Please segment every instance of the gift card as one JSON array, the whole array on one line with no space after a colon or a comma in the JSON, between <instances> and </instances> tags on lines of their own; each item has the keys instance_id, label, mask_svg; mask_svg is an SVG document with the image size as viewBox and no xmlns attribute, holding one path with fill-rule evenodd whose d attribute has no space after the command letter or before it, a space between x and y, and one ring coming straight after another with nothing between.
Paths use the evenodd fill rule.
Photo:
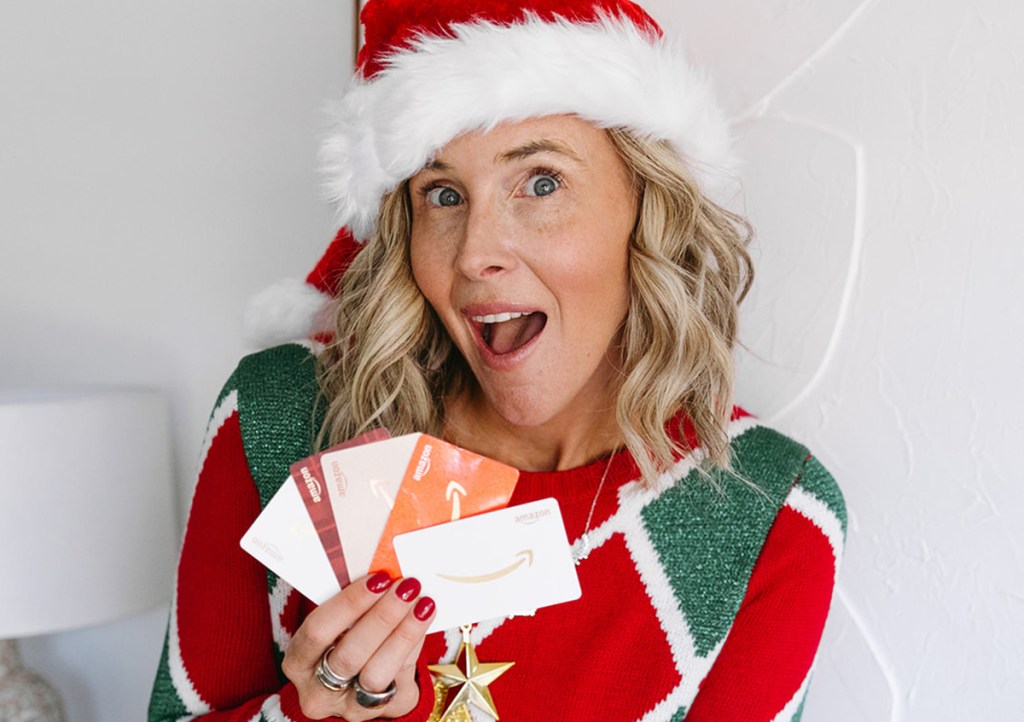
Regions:
<instances>
[{"instance_id":1,"label":"gift card","mask_svg":"<svg viewBox=\"0 0 1024 722\"><path fill-rule=\"evenodd\" d=\"M374 570L384 570L396 578L400 572L392 543L394 537L403 533L505 507L512 496L519 474L517 469L425 434L417 434L417 441L390 514L370 566Z\"/></svg>"},{"instance_id":2,"label":"gift card","mask_svg":"<svg viewBox=\"0 0 1024 722\"><path fill-rule=\"evenodd\" d=\"M387 431L379 429L293 464L290 478L275 495L242 539L244 549L318 605L349 583L371 571L384 570L396 578L402 574L391 542L395 535L507 506L518 478L518 470L422 433L390 438Z\"/></svg>"},{"instance_id":3,"label":"gift card","mask_svg":"<svg viewBox=\"0 0 1024 722\"><path fill-rule=\"evenodd\" d=\"M389 430L381 428L365 433L334 447L328 452L320 453L291 465L291 477L298 489L324 549L340 588L346 587L352 578L337 528L332 499L328 496L329 492L325 479L322 458L325 454L390 438ZM338 479L331 478L337 484Z\"/></svg>"},{"instance_id":4,"label":"gift card","mask_svg":"<svg viewBox=\"0 0 1024 722\"><path fill-rule=\"evenodd\" d=\"M424 594L435 598L438 612L428 631L440 631L483 620L531 612L539 608L580 598L581 591L557 500L550 498L403 534L394 538L393 543L403 576L419 578Z\"/></svg>"},{"instance_id":5,"label":"gift card","mask_svg":"<svg viewBox=\"0 0 1024 722\"><path fill-rule=\"evenodd\" d=\"M320 604L340 591L340 587L296 484L288 480L281 487L241 539L240 544L242 548L316 604Z\"/></svg>"},{"instance_id":6,"label":"gift card","mask_svg":"<svg viewBox=\"0 0 1024 722\"><path fill-rule=\"evenodd\" d=\"M350 448L329 450L318 456L349 579L356 579L370 572L374 554L380 542L420 434L410 434Z\"/></svg>"}]
</instances>

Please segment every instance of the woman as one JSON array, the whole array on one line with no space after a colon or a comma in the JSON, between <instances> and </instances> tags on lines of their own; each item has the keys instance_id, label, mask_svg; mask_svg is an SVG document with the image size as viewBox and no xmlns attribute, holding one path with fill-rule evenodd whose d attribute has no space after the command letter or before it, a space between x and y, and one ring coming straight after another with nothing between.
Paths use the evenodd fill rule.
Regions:
<instances>
[{"instance_id":1,"label":"woman","mask_svg":"<svg viewBox=\"0 0 1024 722\"><path fill-rule=\"evenodd\" d=\"M340 127L325 149L334 193L347 228L311 278L335 293L333 338L321 346L280 346L245 359L229 381L215 412L182 552L174 609L149 714L154 721L208 713L211 720L400 719L482 719L543 720L798 720L831 594L846 523L842 497L830 476L806 450L730 406L737 303L750 283L745 222L714 204L728 188L728 133L705 85L642 10L627 1L545 0L526 6L482 2L442 3L372 0L362 15L367 35L356 80L340 108ZM583 599L476 627L466 652L459 630L426 636L436 606L415 581L376 574L355 582L317 609L238 549L238 539L287 476L288 465L322 444L339 442L380 425L397 434L423 430L522 469L512 505L552 496L559 500L578 566Z\"/></svg>"}]
</instances>

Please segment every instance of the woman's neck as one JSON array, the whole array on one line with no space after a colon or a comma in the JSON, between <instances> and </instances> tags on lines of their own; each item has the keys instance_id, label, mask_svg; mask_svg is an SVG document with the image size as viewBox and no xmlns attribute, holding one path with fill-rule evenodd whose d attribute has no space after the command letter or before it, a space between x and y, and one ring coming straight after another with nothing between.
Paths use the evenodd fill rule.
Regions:
<instances>
[{"instance_id":1,"label":"woman's neck","mask_svg":"<svg viewBox=\"0 0 1024 722\"><path fill-rule=\"evenodd\" d=\"M614 409L593 409L581 414L576 412L571 419L555 418L536 426L518 426L497 415L486 403L469 395L463 395L446 402L445 438L453 443L525 471L559 471L579 467L605 456L623 445L621 433L617 423Z\"/></svg>"}]
</instances>

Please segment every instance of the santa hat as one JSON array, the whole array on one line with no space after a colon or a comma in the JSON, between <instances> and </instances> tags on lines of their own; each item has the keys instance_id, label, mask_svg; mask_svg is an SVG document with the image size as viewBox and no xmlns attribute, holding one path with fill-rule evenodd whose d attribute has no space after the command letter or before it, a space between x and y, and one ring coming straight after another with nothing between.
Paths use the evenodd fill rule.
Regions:
<instances>
[{"instance_id":1,"label":"santa hat","mask_svg":"<svg viewBox=\"0 0 1024 722\"><path fill-rule=\"evenodd\" d=\"M557 114L573 114L600 127L627 127L646 137L669 141L687 164L705 195L723 201L735 184L728 126L704 75L693 67L680 46L665 39L659 26L643 9L628 0L435 0L370 0L360 15L366 33L353 81L337 107L335 129L322 148L329 198L336 204L343 229L305 285L279 286L260 295L247 313L247 336L266 345L314 333L316 316L360 243L372 235L381 197L418 171L446 143L469 130L490 129L503 122Z\"/></svg>"}]
</instances>

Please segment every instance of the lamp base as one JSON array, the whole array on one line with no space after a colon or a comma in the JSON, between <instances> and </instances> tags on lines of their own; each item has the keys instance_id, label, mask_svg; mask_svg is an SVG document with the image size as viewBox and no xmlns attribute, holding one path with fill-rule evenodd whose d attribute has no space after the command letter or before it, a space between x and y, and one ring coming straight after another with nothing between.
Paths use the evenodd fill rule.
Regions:
<instances>
[{"instance_id":1,"label":"lamp base","mask_svg":"<svg viewBox=\"0 0 1024 722\"><path fill-rule=\"evenodd\" d=\"M41 676L23 666L16 640L0 640L0 720L7 722L66 722L62 702L56 690Z\"/></svg>"}]
</instances>

